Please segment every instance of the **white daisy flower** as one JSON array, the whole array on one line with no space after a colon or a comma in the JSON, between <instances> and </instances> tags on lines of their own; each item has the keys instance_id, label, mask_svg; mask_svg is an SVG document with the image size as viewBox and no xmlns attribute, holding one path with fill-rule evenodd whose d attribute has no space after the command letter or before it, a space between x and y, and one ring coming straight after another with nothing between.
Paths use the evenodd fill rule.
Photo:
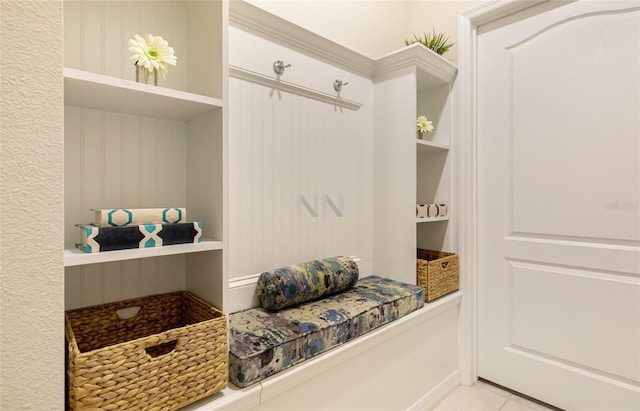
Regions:
<instances>
[{"instance_id":1,"label":"white daisy flower","mask_svg":"<svg viewBox=\"0 0 640 411\"><path fill-rule=\"evenodd\" d=\"M150 72L157 70L165 79L168 69L168 65L176 65L177 61L173 48L168 46L168 42L159 36L154 36L146 33L144 38L136 34L134 39L129 40L129 46L128 50L133 53L131 59L137 65L143 67Z\"/></svg>"},{"instance_id":2,"label":"white daisy flower","mask_svg":"<svg viewBox=\"0 0 640 411\"><path fill-rule=\"evenodd\" d=\"M419 116L417 119L416 123L417 127L417 131L422 132L420 133L429 132L433 132L434 129L433 122L429 120L424 116Z\"/></svg>"}]
</instances>

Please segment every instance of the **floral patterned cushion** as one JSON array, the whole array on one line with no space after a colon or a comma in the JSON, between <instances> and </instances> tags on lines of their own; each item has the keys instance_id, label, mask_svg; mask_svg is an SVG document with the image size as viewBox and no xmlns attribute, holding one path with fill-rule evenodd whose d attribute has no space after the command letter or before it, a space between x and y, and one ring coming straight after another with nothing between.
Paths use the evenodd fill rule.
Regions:
<instances>
[{"instance_id":1,"label":"floral patterned cushion","mask_svg":"<svg viewBox=\"0 0 640 411\"><path fill-rule=\"evenodd\" d=\"M267 311L262 308L254 308L229 315L230 353L229 359L230 379L237 386L246 387L296 364L392 321L424 306L424 290L420 287L375 276L362 278L352 290L276 312Z\"/></svg>"},{"instance_id":2,"label":"floral patterned cushion","mask_svg":"<svg viewBox=\"0 0 640 411\"><path fill-rule=\"evenodd\" d=\"M262 307L267 310L277 310L324 297L347 290L353 287L357 281L359 273L357 265L350 257L332 257L276 269L272 271L262 273L258 281L257 293Z\"/></svg>"}]
</instances>

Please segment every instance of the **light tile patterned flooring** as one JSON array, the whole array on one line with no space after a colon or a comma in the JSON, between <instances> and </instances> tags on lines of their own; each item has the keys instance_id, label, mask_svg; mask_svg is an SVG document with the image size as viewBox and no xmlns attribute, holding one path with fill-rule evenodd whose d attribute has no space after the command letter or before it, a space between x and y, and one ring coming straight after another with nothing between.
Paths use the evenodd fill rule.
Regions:
<instances>
[{"instance_id":1,"label":"light tile patterned flooring","mask_svg":"<svg viewBox=\"0 0 640 411\"><path fill-rule=\"evenodd\" d=\"M457 388L435 407L432 411L548 411L553 409L548 408L519 396L506 391L482 381L478 381L477 384L471 387L461 386Z\"/></svg>"}]
</instances>

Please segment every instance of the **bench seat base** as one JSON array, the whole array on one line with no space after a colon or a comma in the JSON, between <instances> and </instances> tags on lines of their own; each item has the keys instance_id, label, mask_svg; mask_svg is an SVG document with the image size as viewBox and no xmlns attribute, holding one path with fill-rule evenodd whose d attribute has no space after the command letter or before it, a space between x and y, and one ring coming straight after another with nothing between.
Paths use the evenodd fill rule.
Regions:
<instances>
[{"instance_id":1,"label":"bench seat base","mask_svg":"<svg viewBox=\"0 0 640 411\"><path fill-rule=\"evenodd\" d=\"M321 353L421 308L424 304L424 290L417 286L375 276L361 278L352 290L276 312L267 311L261 308L254 308L229 315L229 375L231 382L240 387L246 387Z\"/></svg>"}]
</instances>

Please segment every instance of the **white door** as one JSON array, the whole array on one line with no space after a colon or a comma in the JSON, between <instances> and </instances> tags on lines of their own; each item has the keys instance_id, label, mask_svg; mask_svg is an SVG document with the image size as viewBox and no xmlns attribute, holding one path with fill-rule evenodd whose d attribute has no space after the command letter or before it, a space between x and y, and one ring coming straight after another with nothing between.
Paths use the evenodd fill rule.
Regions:
<instances>
[{"instance_id":1,"label":"white door","mask_svg":"<svg viewBox=\"0 0 640 411\"><path fill-rule=\"evenodd\" d=\"M565 409L616 410L640 410L640 2L589 1L543 3L479 27L477 48L478 72L478 372L479 376Z\"/></svg>"}]
</instances>

